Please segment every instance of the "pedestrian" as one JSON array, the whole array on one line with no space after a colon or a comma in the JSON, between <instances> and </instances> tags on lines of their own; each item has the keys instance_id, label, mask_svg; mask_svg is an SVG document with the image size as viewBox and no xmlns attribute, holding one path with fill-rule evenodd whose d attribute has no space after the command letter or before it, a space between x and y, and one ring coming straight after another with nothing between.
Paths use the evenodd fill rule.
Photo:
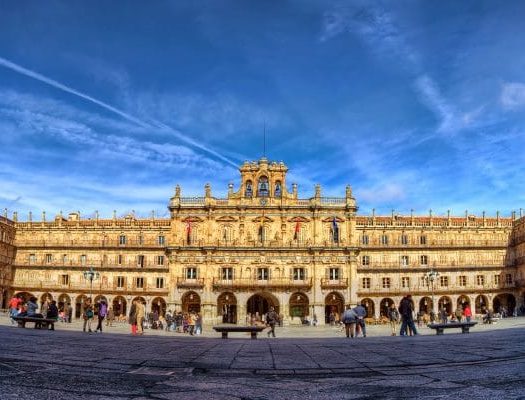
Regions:
<instances>
[{"instance_id":1,"label":"pedestrian","mask_svg":"<svg viewBox=\"0 0 525 400\"><path fill-rule=\"evenodd\" d=\"M396 336L397 330L397 326L399 322L399 318L400 318L398 310L396 308L394 303L393 302L388 310L388 317L392 331L391 336Z\"/></svg>"},{"instance_id":2,"label":"pedestrian","mask_svg":"<svg viewBox=\"0 0 525 400\"><path fill-rule=\"evenodd\" d=\"M128 321L131 326L131 330L133 336L137 334L137 322L136 305L137 301L135 300L134 300L130 308L129 318Z\"/></svg>"},{"instance_id":3,"label":"pedestrian","mask_svg":"<svg viewBox=\"0 0 525 400\"><path fill-rule=\"evenodd\" d=\"M14 295L11 299L9 303L10 315L12 324L15 324L16 321L11 318L18 314L18 310L22 302L22 300L18 295Z\"/></svg>"},{"instance_id":4,"label":"pedestrian","mask_svg":"<svg viewBox=\"0 0 525 400\"><path fill-rule=\"evenodd\" d=\"M143 329L143 325L145 317L145 309L144 305L141 300L137 300L136 305L136 315L137 323L136 321L137 329L137 334L139 335L143 335L144 331Z\"/></svg>"},{"instance_id":5,"label":"pedestrian","mask_svg":"<svg viewBox=\"0 0 525 400\"><path fill-rule=\"evenodd\" d=\"M98 322L97 327L94 332L98 332L102 333L102 326L105 316L106 318L107 312L107 306L106 302L103 300L99 302L98 309Z\"/></svg>"},{"instance_id":6,"label":"pedestrian","mask_svg":"<svg viewBox=\"0 0 525 400\"><path fill-rule=\"evenodd\" d=\"M455 314L457 321L460 322L462 321L463 313L463 308L461 304L459 304L456 309Z\"/></svg>"},{"instance_id":7,"label":"pedestrian","mask_svg":"<svg viewBox=\"0 0 525 400\"><path fill-rule=\"evenodd\" d=\"M352 309L349 304L344 312L342 318L342 322L344 323L346 335L347 338L354 338L355 334L355 332L356 322L358 317L355 311L355 309Z\"/></svg>"},{"instance_id":8,"label":"pedestrian","mask_svg":"<svg viewBox=\"0 0 525 400\"><path fill-rule=\"evenodd\" d=\"M266 319L266 323L270 328L268 332L268 336L269 338L271 334L274 338L276 337L275 332L275 326L278 322L279 318L278 314L275 312L274 307L270 307L270 311L267 314Z\"/></svg>"},{"instance_id":9,"label":"pedestrian","mask_svg":"<svg viewBox=\"0 0 525 400\"><path fill-rule=\"evenodd\" d=\"M466 322L470 323L472 316L472 312L470 307L469 304L466 304L463 311L463 315L465 316Z\"/></svg>"},{"instance_id":10,"label":"pedestrian","mask_svg":"<svg viewBox=\"0 0 525 400\"><path fill-rule=\"evenodd\" d=\"M112 306L110 306L107 313L106 322L106 326L112 327L113 326L113 322L115 318L115 314Z\"/></svg>"},{"instance_id":11,"label":"pedestrian","mask_svg":"<svg viewBox=\"0 0 525 400\"><path fill-rule=\"evenodd\" d=\"M66 317L67 315L67 323L72 323L72 318L73 308L72 308L70 303L68 301L67 306L67 313L65 312Z\"/></svg>"},{"instance_id":12,"label":"pedestrian","mask_svg":"<svg viewBox=\"0 0 525 400\"><path fill-rule=\"evenodd\" d=\"M83 307L83 321L84 319L83 328L83 332L86 332L86 328L88 328L88 332L90 333L92 332L91 325L92 320L94 316L93 305L92 307L91 299L89 298L85 300Z\"/></svg>"},{"instance_id":13,"label":"pedestrian","mask_svg":"<svg viewBox=\"0 0 525 400\"><path fill-rule=\"evenodd\" d=\"M195 329L195 334L197 335L201 335L202 333L202 315L199 313L196 314Z\"/></svg>"},{"instance_id":14,"label":"pedestrian","mask_svg":"<svg viewBox=\"0 0 525 400\"><path fill-rule=\"evenodd\" d=\"M48 307L46 319L50 319L58 320L59 311L55 300L52 300ZM54 330L54 324L51 324L49 325L51 330Z\"/></svg>"},{"instance_id":15,"label":"pedestrian","mask_svg":"<svg viewBox=\"0 0 525 400\"><path fill-rule=\"evenodd\" d=\"M401 316L402 322L400 330L400 336L407 336L407 327L414 336L418 334L413 318L413 309L412 298L410 294L409 295L404 296L400 303L399 308L399 312Z\"/></svg>"},{"instance_id":16,"label":"pedestrian","mask_svg":"<svg viewBox=\"0 0 525 400\"><path fill-rule=\"evenodd\" d=\"M43 316L44 319L45 317L46 319L49 306L49 301L47 297L42 304L40 311Z\"/></svg>"},{"instance_id":17,"label":"pedestrian","mask_svg":"<svg viewBox=\"0 0 525 400\"><path fill-rule=\"evenodd\" d=\"M439 311L439 315L441 323L443 324L447 324L448 320L448 315L445 307L442 306Z\"/></svg>"},{"instance_id":18,"label":"pedestrian","mask_svg":"<svg viewBox=\"0 0 525 400\"><path fill-rule=\"evenodd\" d=\"M361 330L363 337L366 337L366 327L365 318L367 315L367 311L363 305L359 303L354 309L355 314L357 315L356 323L356 338L358 333L357 330Z\"/></svg>"}]
</instances>

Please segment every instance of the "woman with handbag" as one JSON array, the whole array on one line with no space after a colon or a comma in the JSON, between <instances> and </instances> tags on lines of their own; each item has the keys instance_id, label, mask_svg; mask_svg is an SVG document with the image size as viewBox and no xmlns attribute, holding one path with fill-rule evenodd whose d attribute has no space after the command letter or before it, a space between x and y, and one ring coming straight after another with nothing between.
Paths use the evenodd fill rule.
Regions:
<instances>
[{"instance_id":1,"label":"woman with handbag","mask_svg":"<svg viewBox=\"0 0 525 400\"><path fill-rule=\"evenodd\" d=\"M83 332L86 332L86 325L90 334L92 332L91 325L91 323L92 319L93 321L94 313L92 305L91 300L89 297L85 302L83 306L83 317L84 321L83 328Z\"/></svg>"}]
</instances>

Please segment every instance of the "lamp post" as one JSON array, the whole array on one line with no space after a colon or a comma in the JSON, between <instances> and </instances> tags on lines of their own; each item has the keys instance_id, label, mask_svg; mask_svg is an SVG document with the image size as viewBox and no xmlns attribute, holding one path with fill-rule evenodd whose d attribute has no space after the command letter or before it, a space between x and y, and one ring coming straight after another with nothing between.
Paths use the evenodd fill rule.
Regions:
<instances>
[{"instance_id":1,"label":"lamp post","mask_svg":"<svg viewBox=\"0 0 525 400\"><path fill-rule=\"evenodd\" d=\"M430 271L426 273L426 277L427 281L428 282L431 289L432 309L433 313L434 311L435 304L434 299L434 281L438 278L440 274L436 271L432 269Z\"/></svg>"},{"instance_id":2,"label":"lamp post","mask_svg":"<svg viewBox=\"0 0 525 400\"><path fill-rule=\"evenodd\" d=\"M86 270L83 274L85 279L90 281L90 300L93 301L92 296L93 298L93 280L97 279L101 276L100 275L97 271L95 271L92 265L87 272Z\"/></svg>"}]
</instances>

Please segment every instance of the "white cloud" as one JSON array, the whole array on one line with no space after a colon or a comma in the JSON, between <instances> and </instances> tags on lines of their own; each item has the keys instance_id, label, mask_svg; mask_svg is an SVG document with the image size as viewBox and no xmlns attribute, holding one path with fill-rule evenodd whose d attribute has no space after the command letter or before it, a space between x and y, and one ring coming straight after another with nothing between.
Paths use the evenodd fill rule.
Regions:
<instances>
[{"instance_id":1,"label":"white cloud","mask_svg":"<svg viewBox=\"0 0 525 400\"><path fill-rule=\"evenodd\" d=\"M512 110L519 109L525 107L525 84L517 82L511 82L503 84L500 99L501 103L504 109Z\"/></svg>"}]
</instances>

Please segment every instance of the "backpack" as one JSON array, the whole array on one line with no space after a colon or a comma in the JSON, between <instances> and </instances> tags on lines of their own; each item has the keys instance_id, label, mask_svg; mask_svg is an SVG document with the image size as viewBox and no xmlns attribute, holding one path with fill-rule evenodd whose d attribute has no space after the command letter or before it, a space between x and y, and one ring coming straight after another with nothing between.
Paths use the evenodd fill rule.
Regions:
<instances>
[{"instance_id":1,"label":"backpack","mask_svg":"<svg viewBox=\"0 0 525 400\"><path fill-rule=\"evenodd\" d=\"M85 314L86 318L91 319L89 318L93 318L94 314L92 310L91 309L87 309L85 312Z\"/></svg>"}]
</instances>

